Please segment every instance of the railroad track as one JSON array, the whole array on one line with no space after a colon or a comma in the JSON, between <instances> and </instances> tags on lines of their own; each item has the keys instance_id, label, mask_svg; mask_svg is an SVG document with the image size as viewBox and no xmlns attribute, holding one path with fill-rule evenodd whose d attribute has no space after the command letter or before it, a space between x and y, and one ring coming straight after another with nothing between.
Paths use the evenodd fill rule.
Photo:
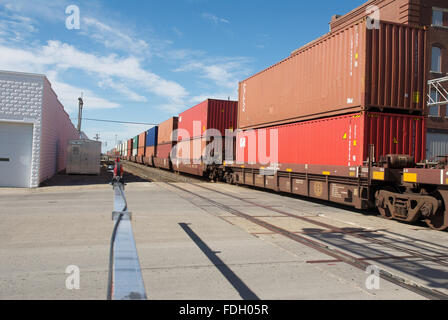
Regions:
<instances>
[{"instance_id":1,"label":"railroad track","mask_svg":"<svg viewBox=\"0 0 448 320\"><path fill-rule=\"evenodd\" d=\"M221 195L227 196L245 203L265 209L287 217L296 218L326 229L333 233L340 233L361 239L380 246L392 249L408 254L408 256L396 257L401 259L410 258L419 258L441 266L447 266L446 262L439 260L443 257L436 257L378 239L373 238L367 235L373 231L361 228L355 231L349 231L342 229L330 224L317 221L304 217L298 216L276 208L265 206L243 198L224 192L212 189L199 184L187 183L190 188L187 189L171 182L165 182L165 184L182 192L201 199L216 207L221 209L235 216L242 218L266 229L273 233L281 235L327 255L338 261L348 264L364 271L371 265L365 261L370 259L359 258L335 248L329 247L327 244L309 237L308 234L299 234L285 229L245 213L239 209L222 203L205 196L199 192L194 192L194 187ZM390 272L383 268L379 268L381 278L429 299L440 300L448 300L448 295L435 289L430 288ZM190 197L186 197L178 194L195 206L199 207ZM386 258L395 258L391 256Z\"/></svg>"},{"instance_id":2,"label":"railroad track","mask_svg":"<svg viewBox=\"0 0 448 320\"><path fill-rule=\"evenodd\" d=\"M295 215L279 209L268 206L261 205L252 201L230 194L200 185L194 185L197 187L239 200L257 207L263 208L283 215L289 217L304 221L311 224L328 229L333 233L340 233L376 244L392 249L409 254L413 257L417 257L440 265L448 267L448 263L440 260L441 256L434 257L430 255L411 249L407 248L372 237L372 232L364 228L357 228L357 230L346 230L330 224L313 220L309 218Z\"/></svg>"}]
</instances>

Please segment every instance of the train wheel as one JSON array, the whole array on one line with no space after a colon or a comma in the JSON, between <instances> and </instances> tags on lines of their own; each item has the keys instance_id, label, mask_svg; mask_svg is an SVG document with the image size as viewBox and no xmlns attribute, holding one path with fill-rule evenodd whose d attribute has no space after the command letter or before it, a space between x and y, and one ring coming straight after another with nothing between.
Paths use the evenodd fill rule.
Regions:
<instances>
[{"instance_id":1,"label":"train wheel","mask_svg":"<svg viewBox=\"0 0 448 320\"><path fill-rule=\"evenodd\" d=\"M439 200L443 201L445 210L440 210L436 214L431 216L424 220L427 225L432 229L436 230L441 231L448 229L448 210L447 206L448 202L448 190L439 190L439 192L436 192L432 194L433 196Z\"/></svg>"},{"instance_id":2,"label":"train wheel","mask_svg":"<svg viewBox=\"0 0 448 320\"><path fill-rule=\"evenodd\" d=\"M448 229L448 212L444 212L438 215L433 216L423 221L432 229L436 230L441 231Z\"/></svg>"},{"instance_id":3,"label":"train wheel","mask_svg":"<svg viewBox=\"0 0 448 320\"><path fill-rule=\"evenodd\" d=\"M390 212L391 211L387 208L378 208L378 209L380 213L382 218L389 220L393 220L394 218Z\"/></svg>"},{"instance_id":4,"label":"train wheel","mask_svg":"<svg viewBox=\"0 0 448 320\"><path fill-rule=\"evenodd\" d=\"M386 205L384 209L382 206L378 206L378 210L380 213L382 218L389 220L393 220L394 218L392 214L387 206ZM386 187L382 189L382 190L390 192L395 192L393 193L399 192L399 191L392 187Z\"/></svg>"}]
</instances>

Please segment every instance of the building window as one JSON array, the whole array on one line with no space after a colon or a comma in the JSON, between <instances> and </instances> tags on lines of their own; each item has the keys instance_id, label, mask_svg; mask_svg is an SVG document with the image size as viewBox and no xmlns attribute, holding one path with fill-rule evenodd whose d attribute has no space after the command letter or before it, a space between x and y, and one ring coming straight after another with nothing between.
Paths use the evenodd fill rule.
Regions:
<instances>
[{"instance_id":1,"label":"building window","mask_svg":"<svg viewBox=\"0 0 448 320\"><path fill-rule=\"evenodd\" d=\"M432 117L440 117L440 106L430 106L429 109L429 116ZM432 90L431 93L431 97L432 101L430 102L438 102L440 101L440 97L437 91L436 90Z\"/></svg>"},{"instance_id":2,"label":"building window","mask_svg":"<svg viewBox=\"0 0 448 320\"><path fill-rule=\"evenodd\" d=\"M429 107L429 117L438 117L436 118L440 117L440 107L438 106L433 106Z\"/></svg>"},{"instance_id":3,"label":"building window","mask_svg":"<svg viewBox=\"0 0 448 320\"><path fill-rule=\"evenodd\" d=\"M441 58L442 60L441 53L441 48L434 46L432 48L431 72L441 73L441 67L442 63Z\"/></svg>"},{"instance_id":4,"label":"building window","mask_svg":"<svg viewBox=\"0 0 448 320\"><path fill-rule=\"evenodd\" d=\"M433 10L433 18L432 25L435 26L444 26L443 23L443 18L444 12L442 10L434 9Z\"/></svg>"}]
</instances>

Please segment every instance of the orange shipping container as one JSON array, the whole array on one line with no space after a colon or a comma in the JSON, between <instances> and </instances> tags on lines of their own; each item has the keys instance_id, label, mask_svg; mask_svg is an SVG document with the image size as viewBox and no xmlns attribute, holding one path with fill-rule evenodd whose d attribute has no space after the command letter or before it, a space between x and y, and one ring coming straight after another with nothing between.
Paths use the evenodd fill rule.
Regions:
<instances>
[{"instance_id":1,"label":"orange shipping container","mask_svg":"<svg viewBox=\"0 0 448 320\"><path fill-rule=\"evenodd\" d=\"M145 147L145 157L150 159L151 158L154 156L155 156L155 152L156 148L155 146L149 146Z\"/></svg>"},{"instance_id":2,"label":"orange shipping container","mask_svg":"<svg viewBox=\"0 0 448 320\"><path fill-rule=\"evenodd\" d=\"M336 32L330 33L295 51L291 56L277 64L241 82L239 86L239 108L238 127L242 129L263 127L366 110L395 112L399 110L411 111L419 115L424 114L426 93L425 78L425 50L426 32L421 28L385 22L380 22L380 29L368 29L365 20Z\"/></svg>"},{"instance_id":3,"label":"orange shipping container","mask_svg":"<svg viewBox=\"0 0 448 320\"><path fill-rule=\"evenodd\" d=\"M177 141L177 136L173 137L172 134L174 130L177 130L178 126L178 117L173 117L166 121L160 124L159 123L158 132L158 144L163 144L168 143L173 141Z\"/></svg>"},{"instance_id":4,"label":"orange shipping container","mask_svg":"<svg viewBox=\"0 0 448 320\"><path fill-rule=\"evenodd\" d=\"M146 141L146 131L138 135L138 148L143 148L147 145L145 143Z\"/></svg>"},{"instance_id":5,"label":"orange shipping container","mask_svg":"<svg viewBox=\"0 0 448 320\"><path fill-rule=\"evenodd\" d=\"M206 150L207 142L206 138L195 138L197 139L184 140L177 143L176 150L177 159L182 160L187 160L185 159L194 160L200 160L205 154Z\"/></svg>"}]
</instances>

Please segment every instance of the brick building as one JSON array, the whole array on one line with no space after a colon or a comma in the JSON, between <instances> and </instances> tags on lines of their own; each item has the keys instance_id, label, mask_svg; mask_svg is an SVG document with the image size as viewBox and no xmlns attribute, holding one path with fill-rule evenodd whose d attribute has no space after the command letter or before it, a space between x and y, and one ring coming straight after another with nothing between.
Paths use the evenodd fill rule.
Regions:
<instances>
[{"instance_id":1,"label":"brick building","mask_svg":"<svg viewBox=\"0 0 448 320\"><path fill-rule=\"evenodd\" d=\"M427 58L426 77L428 80L448 77L448 0L370 0L361 6L342 16L337 15L333 17L330 26L331 31L336 31L349 25L367 16L367 10L369 6L375 6L379 8L379 19L398 23L421 26L426 28L427 32L427 41L426 50ZM428 159L432 159L440 155L448 154L448 111L447 105L436 106L428 107L427 111L428 119L427 123L428 135ZM434 100L440 100L441 98L434 90L431 94ZM448 87L448 81L445 86Z\"/></svg>"},{"instance_id":2,"label":"brick building","mask_svg":"<svg viewBox=\"0 0 448 320\"><path fill-rule=\"evenodd\" d=\"M0 71L0 187L38 187L40 183L50 178L56 173L66 168L66 152L69 140L76 139L80 136L53 90L49 81L44 75Z\"/></svg>"}]
</instances>

